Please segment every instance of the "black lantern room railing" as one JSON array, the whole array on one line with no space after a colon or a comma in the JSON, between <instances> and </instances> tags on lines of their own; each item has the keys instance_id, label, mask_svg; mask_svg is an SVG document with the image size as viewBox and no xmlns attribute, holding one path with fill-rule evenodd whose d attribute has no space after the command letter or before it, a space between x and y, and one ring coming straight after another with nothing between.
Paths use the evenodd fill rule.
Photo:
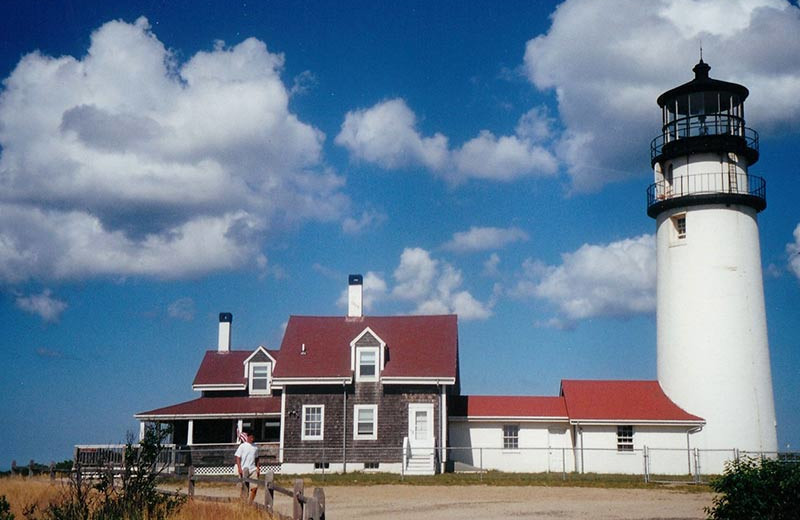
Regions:
<instances>
[{"instance_id":1,"label":"black lantern room railing","mask_svg":"<svg viewBox=\"0 0 800 520\"><path fill-rule=\"evenodd\" d=\"M728 204L740 204L752 207L759 211L766 209L766 181L761 177L743 173L732 174L719 172L712 173L702 173L676 177L670 182L665 180L649 185L647 192L647 211L649 216L654 217L666 209L688 205L694 205L707 203L711 204L723 201Z\"/></svg>"}]
</instances>

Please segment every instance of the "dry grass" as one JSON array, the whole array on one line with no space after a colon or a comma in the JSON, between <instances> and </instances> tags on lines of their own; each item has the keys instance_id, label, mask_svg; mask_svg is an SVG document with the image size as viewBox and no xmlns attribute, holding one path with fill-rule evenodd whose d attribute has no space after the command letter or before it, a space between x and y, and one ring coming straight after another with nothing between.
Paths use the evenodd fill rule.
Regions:
<instances>
[{"instance_id":1,"label":"dry grass","mask_svg":"<svg viewBox=\"0 0 800 520\"><path fill-rule=\"evenodd\" d=\"M61 499L65 495L67 483L63 482L51 483L48 477L21 478L16 476L0 478L0 495L5 495L11 507L11 511L17 519L24 519L23 513L25 509L35 504L40 512L47 508L48 504ZM171 520L217 520L223 518L227 520L268 520L270 516L250 506L238 502L228 503L219 503L198 500L187 502ZM281 520L276 515L272 520Z\"/></svg>"}]
</instances>

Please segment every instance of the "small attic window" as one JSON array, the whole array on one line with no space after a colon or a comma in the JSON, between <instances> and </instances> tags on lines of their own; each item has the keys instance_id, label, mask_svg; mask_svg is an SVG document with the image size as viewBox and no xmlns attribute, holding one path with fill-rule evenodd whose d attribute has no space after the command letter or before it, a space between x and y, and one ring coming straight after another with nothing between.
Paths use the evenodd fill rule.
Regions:
<instances>
[{"instance_id":1,"label":"small attic window","mask_svg":"<svg viewBox=\"0 0 800 520\"><path fill-rule=\"evenodd\" d=\"M265 362L250 362L249 387L249 393L252 395L268 395L271 393L270 382L271 363Z\"/></svg>"},{"instance_id":2,"label":"small attic window","mask_svg":"<svg viewBox=\"0 0 800 520\"><path fill-rule=\"evenodd\" d=\"M378 347L361 347L357 349L357 364L356 381L376 381L378 378L378 366L379 352Z\"/></svg>"}]
</instances>

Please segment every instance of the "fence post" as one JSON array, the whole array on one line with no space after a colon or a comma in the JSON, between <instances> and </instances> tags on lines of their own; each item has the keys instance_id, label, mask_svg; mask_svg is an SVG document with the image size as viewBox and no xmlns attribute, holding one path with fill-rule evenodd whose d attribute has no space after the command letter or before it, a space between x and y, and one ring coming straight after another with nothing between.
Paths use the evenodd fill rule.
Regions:
<instances>
[{"instance_id":1,"label":"fence post","mask_svg":"<svg viewBox=\"0 0 800 520\"><path fill-rule=\"evenodd\" d=\"M29 462L28 469L28 477L32 477L33 475L35 463L33 459L32 458Z\"/></svg>"},{"instance_id":2,"label":"fence post","mask_svg":"<svg viewBox=\"0 0 800 520\"><path fill-rule=\"evenodd\" d=\"M644 479L645 483L649 483L649 468L648 459L649 455L648 448L647 446L643 446L643 452L644 474Z\"/></svg>"},{"instance_id":3,"label":"fence post","mask_svg":"<svg viewBox=\"0 0 800 520\"><path fill-rule=\"evenodd\" d=\"M303 509L303 505L301 500L303 500L304 482L302 479L296 479L294 483L293 496L293 520L301 520Z\"/></svg>"},{"instance_id":4,"label":"fence post","mask_svg":"<svg viewBox=\"0 0 800 520\"><path fill-rule=\"evenodd\" d=\"M193 497L195 493L195 477L194 479L195 470L194 466L190 465L188 469L188 476L187 493L189 497Z\"/></svg>"},{"instance_id":5,"label":"fence post","mask_svg":"<svg viewBox=\"0 0 800 520\"><path fill-rule=\"evenodd\" d=\"M274 507L274 471L267 471L265 475L265 483L264 504L266 509L268 513L273 513Z\"/></svg>"},{"instance_id":6,"label":"fence post","mask_svg":"<svg viewBox=\"0 0 800 520\"><path fill-rule=\"evenodd\" d=\"M318 508L318 520L324 520L325 516L325 496L323 488L315 488L313 495L316 500Z\"/></svg>"},{"instance_id":7,"label":"fence post","mask_svg":"<svg viewBox=\"0 0 800 520\"><path fill-rule=\"evenodd\" d=\"M55 475L56 477L55 469L55 465L54 461L51 461L50 464L49 469L50 481L53 482L55 481Z\"/></svg>"},{"instance_id":8,"label":"fence post","mask_svg":"<svg viewBox=\"0 0 800 520\"><path fill-rule=\"evenodd\" d=\"M480 480L482 483L483 477L483 448L479 448L479 453L480 473Z\"/></svg>"},{"instance_id":9,"label":"fence post","mask_svg":"<svg viewBox=\"0 0 800 520\"><path fill-rule=\"evenodd\" d=\"M243 471L239 476L240 495L242 499L242 500L247 501L249 498L248 494L249 496L248 490L245 484L245 480L244 473Z\"/></svg>"},{"instance_id":10,"label":"fence post","mask_svg":"<svg viewBox=\"0 0 800 520\"><path fill-rule=\"evenodd\" d=\"M701 472L700 465L700 452L698 448L694 448L695 468L695 473L696 477L695 478L697 483L701 482L700 470Z\"/></svg>"},{"instance_id":11,"label":"fence post","mask_svg":"<svg viewBox=\"0 0 800 520\"><path fill-rule=\"evenodd\" d=\"M12 475L17 474L18 470L16 460L12 460L11 467L11 471Z\"/></svg>"},{"instance_id":12,"label":"fence post","mask_svg":"<svg viewBox=\"0 0 800 520\"><path fill-rule=\"evenodd\" d=\"M561 447L562 457L562 480L565 481L566 479L566 467L565 454L566 448Z\"/></svg>"}]
</instances>

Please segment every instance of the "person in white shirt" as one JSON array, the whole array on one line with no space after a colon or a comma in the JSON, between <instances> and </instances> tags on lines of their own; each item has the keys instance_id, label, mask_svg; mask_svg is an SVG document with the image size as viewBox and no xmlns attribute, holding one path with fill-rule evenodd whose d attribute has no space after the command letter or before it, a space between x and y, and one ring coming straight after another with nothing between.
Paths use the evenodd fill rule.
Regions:
<instances>
[{"instance_id":1,"label":"person in white shirt","mask_svg":"<svg viewBox=\"0 0 800 520\"><path fill-rule=\"evenodd\" d=\"M254 434L250 431L246 431L247 441L239 445L235 453L235 460L239 476L246 479L251 478L257 479L260 474L259 468L257 464L258 449L253 445L254 439ZM257 492L257 486L252 486L246 481L245 486L249 491L249 501L253 502Z\"/></svg>"}]
</instances>

